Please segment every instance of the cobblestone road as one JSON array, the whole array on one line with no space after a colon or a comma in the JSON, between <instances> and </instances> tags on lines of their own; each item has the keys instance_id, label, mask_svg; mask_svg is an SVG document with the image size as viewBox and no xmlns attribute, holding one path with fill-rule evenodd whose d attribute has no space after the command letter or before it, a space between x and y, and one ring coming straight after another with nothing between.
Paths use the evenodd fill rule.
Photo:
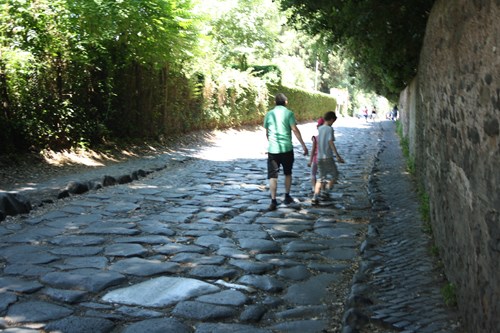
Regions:
<instances>
[{"instance_id":1,"label":"cobblestone road","mask_svg":"<svg viewBox=\"0 0 500 333\"><path fill-rule=\"evenodd\" d=\"M301 156L298 144L292 193L297 203L288 206L280 205L277 211L268 212L269 198L266 176L265 138L262 131L236 133L229 142L184 151L167 157L172 166L128 184L107 187L62 200L30 214L7 219L0 224L0 331L5 332L380 332L457 332L455 314L446 309L439 294L439 276L427 251L429 240L421 232L416 198L406 175L392 172L401 167L402 159L391 122L365 123L361 121L340 119L336 125L337 148L347 162L339 167L342 175L330 199L315 208L310 203L310 184L306 158ZM315 131L314 123L300 126L306 143Z\"/></svg>"}]
</instances>

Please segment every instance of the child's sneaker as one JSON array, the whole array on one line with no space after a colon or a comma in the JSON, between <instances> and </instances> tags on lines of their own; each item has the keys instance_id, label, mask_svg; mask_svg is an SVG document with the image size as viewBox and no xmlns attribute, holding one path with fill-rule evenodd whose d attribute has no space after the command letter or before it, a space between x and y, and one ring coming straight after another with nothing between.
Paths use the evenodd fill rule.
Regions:
<instances>
[{"instance_id":1,"label":"child's sneaker","mask_svg":"<svg viewBox=\"0 0 500 333\"><path fill-rule=\"evenodd\" d=\"M289 195L286 195L284 201L285 204L287 205L293 203L294 203L294 199Z\"/></svg>"},{"instance_id":2,"label":"child's sneaker","mask_svg":"<svg viewBox=\"0 0 500 333\"><path fill-rule=\"evenodd\" d=\"M330 193L327 191L323 191L320 195L321 199L326 200L330 198Z\"/></svg>"},{"instance_id":3,"label":"child's sneaker","mask_svg":"<svg viewBox=\"0 0 500 333\"><path fill-rule=\"evenodd\" d=\"M312 205L318 205L319 203L319 201L317 197L315 195L311 200Z\"/></svg>"}]
</instances>

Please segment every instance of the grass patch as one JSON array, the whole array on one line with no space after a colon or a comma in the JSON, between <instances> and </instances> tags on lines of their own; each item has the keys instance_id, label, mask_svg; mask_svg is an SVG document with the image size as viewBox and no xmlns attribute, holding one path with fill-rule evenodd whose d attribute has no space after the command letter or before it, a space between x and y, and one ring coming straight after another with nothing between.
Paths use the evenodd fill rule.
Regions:
<instances>
[{"instance_id":1,"label":"grass patch","mask_svg":"<svg viewBox=\"0 0 500 333\"><path fill-rule=\"evenodd\" d=\"M444 299L446 305L450 307L454 307L457 306L456 286L453 283L449 282L440 290Z\"/></svg>"},{"instance_id":2,"label":"grass patch","mask_svg":"<svg viewBox=\"0 0 500 333\"><path fill-rule=\"evenodd\" d=\"M439 249L436 245L432 245L430 248L430 252L432 256L437 257L439 257Z\"/></svg>"}]
</instances>

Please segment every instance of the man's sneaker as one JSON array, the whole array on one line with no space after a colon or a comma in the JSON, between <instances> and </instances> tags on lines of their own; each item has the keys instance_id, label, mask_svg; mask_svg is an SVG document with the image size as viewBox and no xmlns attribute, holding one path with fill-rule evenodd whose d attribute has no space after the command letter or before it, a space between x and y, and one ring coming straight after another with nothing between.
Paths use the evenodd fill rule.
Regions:
<instances>
[{"instance_id":1,"label":"man's sneaker","mask_svg":"<svg viewBox=\"0 0 500 333\"><path fill-rule=\"evenodd\" d=\"M311 201L312 205L318 205L319 203L319 201L317 197L313 197Z\"/></svg>"},{"instance_id":2,"label":"man's sneaker","mask_svg":"<svg viewBox=\"0 0 500 333\"><path fill-rule=\"evenodd\" d=\"M294 203L294 199L289 195L286 195L284 201L285 204L287 205L293 203Z\"/></svg>"},{"instance_id":3,"label":"man's sneaker","mask_svg":"<svg viewBox=\"0 0 500 333\"><path fill-rule=\"evenodd\" d=\"M277 209L277 203L276 201L272 201L268 209L269 211L273 211Z\"/></svg>"}]
</instances>

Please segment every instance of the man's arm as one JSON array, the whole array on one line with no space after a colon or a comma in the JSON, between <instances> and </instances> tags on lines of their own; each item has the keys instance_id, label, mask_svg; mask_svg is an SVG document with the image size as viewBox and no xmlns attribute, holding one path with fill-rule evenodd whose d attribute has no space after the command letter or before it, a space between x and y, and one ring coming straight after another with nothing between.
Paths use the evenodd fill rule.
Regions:
<instances>
[{"instance_id":1,"label":"man's arm","mask_svg":"<svg viewBox=\"0 0 500 333\"><path fill-rule=\"evenodd\" d=\"M301 144L304 152L304 155L308 155L308 149L305 144L302 138L301 133L297 126L296 125L292 125L291 128L294 134L298 140Z\"/></svg>"}]
</instances>

